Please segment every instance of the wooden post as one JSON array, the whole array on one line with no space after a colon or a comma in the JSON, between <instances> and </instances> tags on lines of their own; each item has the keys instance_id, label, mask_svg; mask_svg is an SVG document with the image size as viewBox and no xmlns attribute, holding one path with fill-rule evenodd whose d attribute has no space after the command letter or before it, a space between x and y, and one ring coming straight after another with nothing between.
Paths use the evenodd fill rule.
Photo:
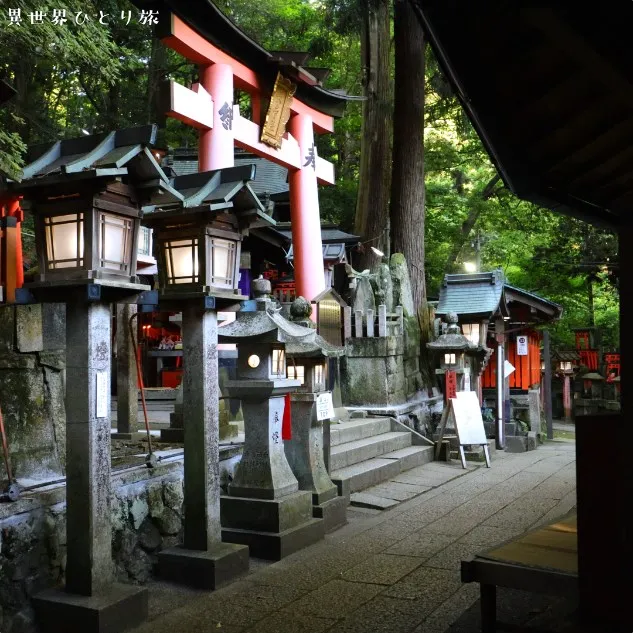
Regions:
<instances>
[{"instance_id":1,"label":"wooden post","mask_svg":"<svg viewBox=\"0 0 633 633\"><path fill-rule=\"evenodd\" d=\"M344 309L344 341L352 337L352 310L350 306L345 306Z\"/></svg>"},{"instance_id":2,"label":"wooden post","mask_svg":"<svg viewBox=\"0 0 633 633\"><path fill-rule=\"evenodd\" d=\"M368 309L366 315L367 326L366 324L367 331L367 337L374 337L374 310Z\"/></svg>"},{"instance_id":3,"label":"wooden post","mask_svg":"<svg viewBox=\"0 0 633 633\"><path fill-rule=\"evenodd\" d=\"M386 309L386 305L378 305L378 337L387 337L387 326Z\"/></svg>"},{"instance_id":4,"label":"wooden post","mask_svg":"<svg viewBox=\"0 0 633 633\"><path fill-rule=\"evenodd\" d=\"M358 339L363 337L363 313L358 309L355 313L355 335Z\"/></svg>"}]
</instances>

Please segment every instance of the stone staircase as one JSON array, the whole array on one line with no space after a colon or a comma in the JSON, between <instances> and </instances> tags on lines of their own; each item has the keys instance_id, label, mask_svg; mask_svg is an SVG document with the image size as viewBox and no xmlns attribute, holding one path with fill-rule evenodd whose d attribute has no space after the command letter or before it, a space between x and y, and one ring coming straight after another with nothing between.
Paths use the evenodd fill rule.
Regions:
<instances>
[{"instance_id":1,"label":"stone staircase","mask_svg":"<svg viewBox=\"0 0 633 633\"><path fill-rule=\"evenodd\" d=\"M330 462L331 478L338 488L340 496L361 491L393 478L403 472L432 461L434 457L434 448L429 445L413 445L417 437L387 417L370 417L368 418L356 418L336 424L332 424L330 428L331 455Z\"/></svg>"}]
</instances>

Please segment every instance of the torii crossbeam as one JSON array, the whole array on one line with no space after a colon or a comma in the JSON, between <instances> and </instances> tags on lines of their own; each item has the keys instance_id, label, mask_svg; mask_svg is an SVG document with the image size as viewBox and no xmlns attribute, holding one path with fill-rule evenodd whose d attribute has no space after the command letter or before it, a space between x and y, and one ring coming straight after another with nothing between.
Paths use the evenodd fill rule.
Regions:
<instances>
[{"instance_id":1,"label":"torii crossbeam","mask_svg":"<svg viewBox=\"0 0 633 633\"><path fill-rule=\"evenodd\" d=\"M199 82L188 88L173 81L169 83L167 114L199 130L199 170L203 171L227 168L234 166L234 145L239 146L289 169L289 182L296 293L310 300L325 289L317 183L335 184L333 164L317 156L314 133L332 133L334 116L341 116L346 101L356 98L323 89L316 76L324 69L306 69L296 63L297 54L269 53L244 34L208 0L190 0L186 3L164 0L157 31L164 44L199 65ZM263 103L270 98L275 77L278 73L296 84L296 96L291 97L289 123L278 149L262 141ZM233 103L235 87L243 90L251 96L253 121L241 116L239 106Z\"/></svg>"}]
</instances>

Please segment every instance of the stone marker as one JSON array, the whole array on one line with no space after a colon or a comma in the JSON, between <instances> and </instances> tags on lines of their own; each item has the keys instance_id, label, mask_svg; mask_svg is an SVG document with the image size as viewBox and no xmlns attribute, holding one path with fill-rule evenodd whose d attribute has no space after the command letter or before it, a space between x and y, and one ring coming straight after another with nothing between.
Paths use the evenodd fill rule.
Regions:
<instances>
[{"instance_id":1,"label":"stone marker","mask_svg":"<svg viewBox=\"0 0 633 633\"><path fill-rule=\"evenodd\" d=\"M214 589L248 570L248 548L242 545L222 542L220 515L219 421L218 396L217 312L203 308L200 304L192 302L184 304L182 321L184 372L182 384L184 429L184 546L164 550L158 554L160 575L177 582L205 589Z\"/></svg>"},{"instance_id":2,"label":"stone marker","mask_svg":"<svg viewBox=\"0 0 633 633\"><path fill-rule=\"evenodd\" d=\"M40 627L44 630L100 631L119 630L136 626L147 618L148 600L146 588L115 583L112 555L110 425L111 304L102 302L87 303L82 298L68 301L66 321L66 361L67 383L72 390L72 396L66 399L67 429L67 479L66 483L67 511L66 515L67 547L66 581L65 590L50 589L35 595L33 602ZM72 625L66 629L58 624L71 621Z\"/></svg>"}]
</instances>

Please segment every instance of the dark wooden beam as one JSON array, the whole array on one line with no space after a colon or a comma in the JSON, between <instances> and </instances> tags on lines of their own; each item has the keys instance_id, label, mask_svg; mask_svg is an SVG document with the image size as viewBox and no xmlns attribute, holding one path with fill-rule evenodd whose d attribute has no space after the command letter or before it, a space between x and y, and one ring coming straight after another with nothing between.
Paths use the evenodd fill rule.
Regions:
<instances>
[{"instance_id":1,"label":"dark wooden beam","mask_svg":"<svg viewBox=\"0 0 633 633\"><path fill-rule=\"evenodd\" d=\"M606 60L581 36L559 17L552 8L530 8L522 10L526 21L546 36L552 44L558 48L560 54L573 58L585 71L587 75L591 75L596 82L602 85L608 90L612 90L626 97L632 105L633 112L633 84L610 63Z\"/></svg>"},{"instance_id":2,"label":"dark wooden beam","mask_svg":"<svg viewBox=\"0 0 633 633\"><path fill-rule=\"evenodd\" d=\"M615 125L602 134L593 138L589 143L585 142L586 136L581 137L582 141L574 147L568 148L567 158L551 165L547 171L547 176L556 177L573 173L578 173L582 166L589 167L600 163L612 153L614 147L619 147L623 139L633 134L633 116L630 116L627 120Z\"/></svg>"},{"instance_id":3,"label":"dark wooden beam","mask_svg":"<svg viewBox=\"0 0 633 633\"><path fill-rule=\"evenodd\" d=\"M516 121L528 121L540 115L548 118L552 116L554 103L566 109L574 108L573 104L569 104L569 99L583 98L583 95L591 94L593 90L590 83L586 81L586 74L580 69L563 78L559 77L553 82L545 86L540 95L529 99L522 108L517 109L513 116Z\"/></svg>"},{"instance_id":4,"label":"dark wooden beam","mask_svg":"<svg viewBox=\"0 0 633 633\"><path fill-rule=\"evenodd\" d=\"M529 146L529 151L539 157L544 158L560 151L561 146L567 146L571 140L576 139L579 135L588 133L593 137L597 136L605 130L604 112L617 112L616 116L610 117L609 126L631 119L629 107L623 106L620 98L611 94L599 94L595 100L585 103L585 107L575 111L571 116L567 112L563 115L554 112L549 123L539 130L536 137L533 130L526 131L526 140L530 132L531 140Z\"/></svg>"},{"instance_id":5,"label":"dark wooden beam","mask_svg":"<svg viewBox=\"0 0 633 633\"><path fill-rule=\"evenodd\" d=\"M609 158L599 162L592 169L584 170L575 178L569 181L569 188L574 189L580 186L586 188L590 185L595 185L598 187L609 183L623 174L632 175L631 160L633 156L633 135L621 139L624 146L620 151L615 151Z\"/></svg>"}]
</instances>

